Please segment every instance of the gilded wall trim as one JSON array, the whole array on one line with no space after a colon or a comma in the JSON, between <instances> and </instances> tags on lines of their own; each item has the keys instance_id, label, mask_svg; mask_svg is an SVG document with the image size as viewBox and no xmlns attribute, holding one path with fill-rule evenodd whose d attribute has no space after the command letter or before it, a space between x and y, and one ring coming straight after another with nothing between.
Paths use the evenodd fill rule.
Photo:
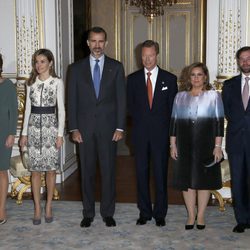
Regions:
<instances>
[{"instance_id":1,"label":"gilded wall trim","mask_svg":"<svg viewBox=\"0 0 250 250\"><path fill-rule=\"evenodd\" d=\"M200 57L199 61L204 62L206 61L206 4L207 6L206 1L208 0L201 0L200 3L200 36L199 40L200 48Z\"/></svg>"},{"instance_id":2,"label":"gilded wall trim","mask_svg":"<svg viewBox=\"0 0 250 250\"><path fill-rule=\"evenodd\" d=\"M36 0L36 12L38 24L39 43L39 47L43 48L44 46L44 20L43 18L44 14L43 1L39 0Z\"/></svg>"},{"instance_id":3,"label":"gilded wall trim","mask_svg":"<svg viewBox=\"0 0 250 250\"><path fill-rule=\"evenodd\" d=\"M116 59L120 61L121 59L121 42L120 44L121 38L120 40L121 34L121 1L119 0L114 0L115 8L114 22L115 26L115 55Z\"/></svg>"},{"instance_id":4,"label":"gilded wall trim","mask_svg":"<svg viewBox=\"0 0 250 250\"><path fill-rule=\"evenodd\" d=\"M125 4L125 0L122 0L121 12L121 28L118 34L120 33L121 43L121 59L124 64L126 73L128 74L139 68L141 66L135 64L135 50L138 44L146 39L152 39L158 41L160 48L160 53L158 59L159 66L171 71L175 74L179 75L183 67L195 61L205 61L206 23L206 0L178 0L178 3L170 7L165 8L165 15L154 18L149 22L146 17L141 15L139 8ZM119 10L117 7L115 16L119 16ZM175 28L180 29L182 33L179 33L179 30L175 32ZM139 57L138 49L136 56Z\"/></svg>"}]
</instances>

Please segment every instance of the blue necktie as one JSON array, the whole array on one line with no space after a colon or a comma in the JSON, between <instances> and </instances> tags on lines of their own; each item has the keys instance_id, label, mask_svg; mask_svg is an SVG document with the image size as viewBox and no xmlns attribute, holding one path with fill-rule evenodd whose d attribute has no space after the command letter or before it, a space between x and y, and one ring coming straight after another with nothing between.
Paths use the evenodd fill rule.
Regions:
<instances>
[{"instance_id":1,"label":"blue necktie","mask_svg":"<svg viewBox=\"0 0 250 250\"><path fill-rule=\"evenodd\" d=\"M97 99L99 95L100 85L100 68L98 62L99 64L99 60L98 59L94 60L96 61L94 68L93 74L93 78L94 86Z\"/></svg>"}]
</instances>

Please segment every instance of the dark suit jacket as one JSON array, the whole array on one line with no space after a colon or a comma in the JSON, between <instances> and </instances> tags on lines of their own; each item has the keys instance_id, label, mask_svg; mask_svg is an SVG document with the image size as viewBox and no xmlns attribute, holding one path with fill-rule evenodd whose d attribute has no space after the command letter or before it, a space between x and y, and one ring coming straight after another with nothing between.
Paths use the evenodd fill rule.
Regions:
<instances>
[{"instance_id":1,"label":"dark suit jacket","mask_svg":"<svg viewBox=\"0 0 250 250\"><path fill-rule=\"evenodd\" d=\"M224 106L225 116L228 122L227 128L226 139L226 152L231 153L243 152L244 143L242 142L247 142L250 149L250 110L249 103L245 111L242 100L241 87L241 74L230 79L225 81L223 86L222 93L222 97Z\"/></svg>"},{"instance_id":2,"label":"dark suit jacket","mask_svg":"<svg viewBox=\"0 0 250 250\"><path fill-rule=\"evenodd\" d=\"M90 66L89 57L82 60L71 65L69 69L68 104L68 110L69 130L79 129L83 136L89 136L94 132L100 132L106 136L112 136L116 128L125 129L126 103L126 90L124 72L122 64L115 60L105 56L104 65L100 87L100 91L98 99L96 98L93 83Z\"/></svg>"},{"instance_id":3,"label":"dark suit jacket","mask_svg":"<svg viewBox=\"0 0 250 250\"><path fill-rule=\"evenodd\" d=\"M127 81L128 107L129 112L132 117L133 123L133 137L135 144L139 138L143 138L151 136L152 140L158 141L159 145L162 143L167 143L168 137L169 126L172 109L173 101L175 96L177 92L177 80L176 76L166 71L159 68L154 94L152 106L152 110L150 110L147 93L147 89L145 80L144 69L135 72L129 75Z\"/></svg>"}]
</instances>

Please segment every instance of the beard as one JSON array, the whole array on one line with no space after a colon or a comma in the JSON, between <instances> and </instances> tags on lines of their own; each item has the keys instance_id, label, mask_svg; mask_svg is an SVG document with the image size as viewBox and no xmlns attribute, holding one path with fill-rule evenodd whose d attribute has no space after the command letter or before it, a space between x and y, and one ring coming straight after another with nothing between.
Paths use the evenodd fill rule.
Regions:
<instances>
[{"instance_id":1,"label":"beard","mask_svg":"<svg viewBox=\"0 0 250 250\"><path fill-rule=\"evenodd\" d=\"M239 67L240 71L245 74L246 74L250 73L250 66L246 67Z\"/></svg>"}]
</instances>

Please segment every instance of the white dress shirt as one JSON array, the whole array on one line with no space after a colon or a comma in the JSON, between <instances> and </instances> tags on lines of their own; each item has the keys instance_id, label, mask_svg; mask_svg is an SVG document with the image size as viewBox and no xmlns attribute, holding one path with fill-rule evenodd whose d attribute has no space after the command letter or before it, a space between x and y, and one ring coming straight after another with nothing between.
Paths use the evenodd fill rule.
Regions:
<instances>
[{"instance_id":1,"label":"white dress shirt","mask_svg":"<svg viewBox=\"0 0 250 250\"><path fill-rule=\"evenodd\" d=\"M99 60L98 65L99 63L100 71L100 75L102 78L102 74L104 65L104 58L105 56L103 55L99 58L98 59L94 57L93 57L91 54L89 58L90 60L90 65L92 78L93 80L93 75L94 69L96 62L96 60Z\"/></svg>"}]
</instances>

